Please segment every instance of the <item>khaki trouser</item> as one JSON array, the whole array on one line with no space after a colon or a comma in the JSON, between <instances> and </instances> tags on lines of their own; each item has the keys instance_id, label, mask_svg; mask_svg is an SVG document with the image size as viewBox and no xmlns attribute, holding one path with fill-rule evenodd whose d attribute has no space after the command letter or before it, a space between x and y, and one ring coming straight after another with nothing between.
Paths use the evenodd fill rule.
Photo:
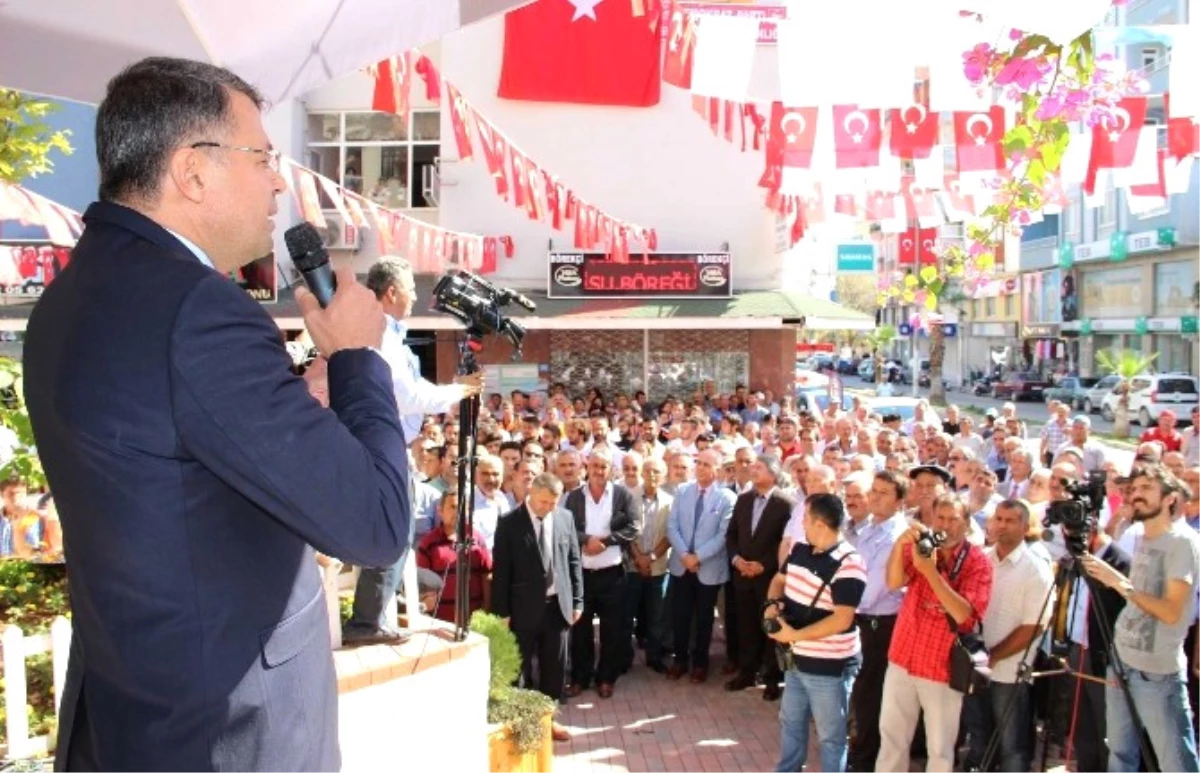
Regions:
<instances>
[{"instance_id":1,"label":"khaki trouser","mask_svg":"<svg viewBox=\"0 0 1200 773\"><path fill-rule=\"evenodd\" d=\"M963 697L946 684L914 676L893 663L888 666L884 681L880 722L881 747L875 768L877 772L910 770L909 751L920 712L924 710L924 720L928 758L926 770L930 772L952 772Z\"/></svg>"}]
</instances>

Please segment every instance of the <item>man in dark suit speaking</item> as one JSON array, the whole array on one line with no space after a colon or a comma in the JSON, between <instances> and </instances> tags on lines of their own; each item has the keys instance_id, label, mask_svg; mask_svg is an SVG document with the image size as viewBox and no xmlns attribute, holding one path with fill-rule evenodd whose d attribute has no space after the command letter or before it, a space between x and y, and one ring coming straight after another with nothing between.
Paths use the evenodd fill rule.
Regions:
<instances>
[{"instance_id":1,"label":"man in dark suit speaking","mask_svg":"<svg viewBox=\"0 0 1200 773\"><path fill-rule=\"evenodd\" d=\"M86 228L67 268L48 288L31 315L24 352L28 404L36 441L62 519L74 632L59 727L57 768L97 770L336 770L339 766L336 687L327 614L313 549L369 567L394 563L407 545L410 515L405 446L388 366L378 353L385 322L380 304L349 272L339 272L336 297L323 311L304 289L296 294L313 341L328 358L329 410L321 407L296 375L272 318L228 277L231 271L270 251L275 198L286 188L260 117L261 99L253 88L226 70L191 61L148 58L113 78L95 119L101 198L84 213Z\"/></svg>"},{"instance_id":2,"label":"man in dark suit speaking","mask_svg":"<svg viewBox=\"0 0 1200 773\"><path fill-rule=\"evenodd\" d=\"M563 492L563 483L551 473L542 473L532 480L526 501L499 519L494 539L492 594L492 612L506 620L517 639L522 658L521 686L536 689L557 701L563 697L569 631L581 616L584 603L584 590L579 546L572 514L556 505ZM555 740L569 740L568 732L555 722L552 729ZM538 660L537 678L535 683L533 664Z\"/></svg>"}]
</instances>

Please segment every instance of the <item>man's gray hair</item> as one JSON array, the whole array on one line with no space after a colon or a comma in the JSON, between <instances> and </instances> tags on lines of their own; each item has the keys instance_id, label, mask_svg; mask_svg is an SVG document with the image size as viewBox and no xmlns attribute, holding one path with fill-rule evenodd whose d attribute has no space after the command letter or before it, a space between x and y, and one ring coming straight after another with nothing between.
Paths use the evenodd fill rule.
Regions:
<instances>
[{"instance_id":1,"label":"man's gray hair","mask_svg":"<svg viewBox=\"0 0 1200 773\"><path fill-rule=\"evenodd\" d=\"M772 454L764 454L758 455L756 461L764 465L772 475L775 485L780 485L782 477L782 464L778 457Z\"/></svg>"},{"instance_id":2,"label":"man's gray hair","mask_svg":"<svg viewBox=\"0 0 1200 773\"><path fill-rule=\"evenodd\" d=\"M390 287L400 284L401 280L405 278L411 278L413 271L410 263L402 257L391 255L387 255L379 258L369 269L366 280L367 287L376 295L377 299L382 299Z\"/></svg>"},{"instance_id":3,"label":"man's gray hair","mask_svg":"<svg viewBox=\"0 0 1200 773\"><path fill-rule=\"evenodd\" d=\"M554 474L547 472L543 472L536 476L530 484L530 489L537 489L552 493L557 497L561 497L564 489L562 481Z\"/></svg>"}]
</instances>

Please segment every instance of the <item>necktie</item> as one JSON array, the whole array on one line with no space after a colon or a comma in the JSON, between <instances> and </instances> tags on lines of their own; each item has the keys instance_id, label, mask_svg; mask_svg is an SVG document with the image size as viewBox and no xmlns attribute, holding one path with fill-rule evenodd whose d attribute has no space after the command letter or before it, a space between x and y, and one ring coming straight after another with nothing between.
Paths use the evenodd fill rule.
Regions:
<instances>
[{"instance_id":1,"label":"necktie","mask_svg":"<svg viewBox=\"0 0 1200 773\"><path fill-rule=\"evenodd\" d=\"M693 528L689 545L689 552L694 553L695 544L699 521L701 517L703 509L704 493L704 489L697 489L697 498L694 511L694 515Z\"/></svg>"},{"instance_id":2,"label":"necktie","mask_svg":"<svg viewBox=\"0 0 1200 773\"><path fill-rule=\"evenodd\" d=\"M536 518L537 528L537 535L539 551L541 555L543 569L548 572L550 563L550 556L549 547L546 543L545 536L545 516Z\"/></svg>"}]
</instances>

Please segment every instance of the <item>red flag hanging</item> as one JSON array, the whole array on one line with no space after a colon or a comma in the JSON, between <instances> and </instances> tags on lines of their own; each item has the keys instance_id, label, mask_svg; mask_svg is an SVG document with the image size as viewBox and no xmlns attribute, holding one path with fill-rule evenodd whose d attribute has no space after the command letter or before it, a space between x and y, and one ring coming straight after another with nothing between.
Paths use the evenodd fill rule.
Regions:
<instances>
[{"instance_id":1,"label":"red flag hanging","mask_svg":"<svg viewBox=\"0 0 1200 773\"><path fill-rule=\"evenodd\" d=\"M1123 98L1114 110L1112 118L1106 117L1093 126L1091 153L1089 167L1096 169L1128 168L1134 164L1141 128L1145 125L1148 103L1146 96Z\"/></svg>"},{"instance_id":2,"label":"red flag hanging","mask_svg":"<svg viewBox=\"0 0 1200 773\"><path fill-rule=\"evenodd\" d=\"M881 111L877 109L860 110L856 105L835 105L832 109L836 165L838 169L871 168L879 166L880 153L882 142Z\"/></svg>"},{"instance_id":3,"label":"red flag hanging","mask_svg":"<svg viewBox=\"0 0 1200 773\"><path fill-rule=\"evenodd\" d=\"M409 99L411 88L411 75L409 65L409 51L399 55L388 58L376 64L374 68L375 82L371 109L377 111L391 113L407 118L409 111Z\"/></svg>"},{"instance_id":4,"label":"red flag hanging","mask_svg":"<svg viewBox=\"0 0 1200 773\"><path fill-rule=\"evenodd\" d=\"M629 2L601 2L597 0L539 0L506 14L503 59L498 93L501 98L532 101L633 106L651 106L659 103L661 87L661 61L660 36L656 26L647 24L644 16L635 16Z\"/></svg>"},{"instance_id":5,"label":"red flag hanging","mask_svg":"<svg viewBox=\"0 0 1200 773\"><path fill-rule=\"evenodd\" d=\"M896 218L896 210L895 201L898 194L877 190L866 193L864 208L865 212L865 219L869 221L888 221Z\"/></svg>"},{"instance_id":6,"label":"red flag hanging","mask_svg":"<svg viewBox=\"0 0 1200 773\"><path fill-rule=\"evenodd\" d=\"M459 159L464 161L473 158L473 151L470 127L470 111L458 90L452 84L447 84L447 91L449 96L451 109L449 111Z\"/></svg>"},{"instance_id":7,"label":"red flag hanging","mask_svg":"<svg viewBox=\"0 0 1200 773\"><path fill-rule=\"evenodd\" d=\"M993 106L987 113L980 113L960 111L954 113L954 120L957 168L959 172L994 172L1006 168L1002 146L1002 140L1005 133L1005 115L1003 106Z\"/></svg>"},{"instance_id":8,"label":"red flag hanging","mask_svg":"<svg viewBox=\"0 0 1200 773\"><path fill-rule=\"evenodd\" d=\"M432 103L439 103L441 98L441 79L440 74L430 58L422 54L419 58L414 69L423 80L425 84L425 99Z\"/></svg>"},{"instance_id":9,"label":"red flag hanging","mask_svg":"<svg viewBox=\"0 0 1200 773\"><path fill-rule=\"evenodd\" d=\"M936 247L937 243L937 228L919 228L916 230L918 243L918 258L921 265L936 265L938 259Z\"/></svg>"},{"instance_id":10,"label":"red flag hanging","mask_svg":"<svg viewBox=\"0 0 1200 773\"><path fill-rule=\"evenodd\" d=\"M900 235L899 242L899 249L896 262L900 265L914 265L917 259L918 245L918 229L914 226L907 229Z\"/></svg>"},{"instance_id":11,"label":"red flag hanging","mask_svg":"<svg viewBox=\"0 0 1200 773\"><path fill-rule=\"evenodd\" d=\"M1190 117L1175 117L1170 114L1170 93L1165 93L1164 98L1164 112L1168 116L1167 127L1167 145L1169 153L1168 157L1177 160L1200 152L1200 124Z\"/></svg>"},{"instance_id":12,"label":"red flag hanging","mask_svg":"<svg viewBox=\"0 0 1200 773\"><path fill-rule=\"evenodd\" d=\"M922 222L939 217L934 192L918 185L914 176L902 176L901 181L901 189L906 203L908 219Z\"/></svg>"},{"instance_id":13,"label":"red flag hanging","mask_svg":"<svg viewBox=\"0 0 1200 773\"><path fill-rule=\"evenodd\" d=\"M1169 154L1169 149L1159 149L1157 157L1157 182L1129 186L1129 194L1133 196L1166 198L1168 194L1167 190L1164 163Z\"/></svg>"},{"instance_id":14,"label":"red flag hanging","mask_svg":"<svg viewBox=\"0 0 1200 773\"><path fill-rule=\"evenodd\" d=\"M889 110L888 117L890 130L889 147L893 155L901 159L929 158L939 138L939 112L929 112L926 106L920 103L914 103L906 108Z\"/></svg>"},{"instance_id":15,"label":"red flag hanging","mask_svg":"<svg viewBox=\"0 0 1200 773\"><path fill-rule=\"evenodd\" d=\"M670 84L683 89L690 89L696 36L694 17L680 6L676 0L672 0L669 15L668 35L663 66L663 80Z\"/></svg>"}]
</instances>

